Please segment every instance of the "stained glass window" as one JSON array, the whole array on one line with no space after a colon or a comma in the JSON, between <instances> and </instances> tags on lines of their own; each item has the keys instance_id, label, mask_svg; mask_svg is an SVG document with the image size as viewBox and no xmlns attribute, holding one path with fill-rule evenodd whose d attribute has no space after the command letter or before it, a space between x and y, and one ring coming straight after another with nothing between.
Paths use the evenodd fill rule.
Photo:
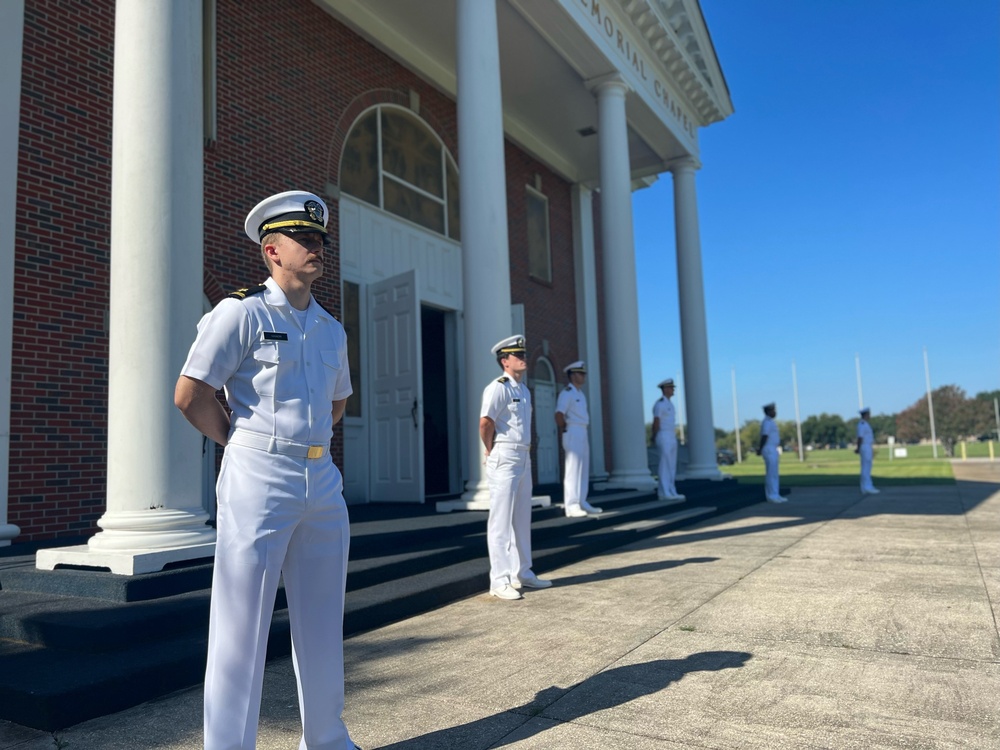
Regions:
<instances>
[{"instance_id":1,"label":"stained glass window","mask_svg":"<svg viewBox=\"0 0 1000 750\"><path fill-rule=\"evenodd\" d=\"M526 191L526 205L529 263L529 274L534 278L547 282L551 282L551 264L549 238L548 200L545 196L529 188Z\"/></svg>"},{"instance_id":2,"label":"stained glass window","mask_svg":"<svg viewBox=\"0 0 1000 750\"><path fill-rule=\"evenodd\" d=\"M460 242L459 182L457 169L443 144L424 122L406 110L394 107L376 107L360 118L347 138L341 165L341 188L343 192Z\"/></svg>"}]
</instances>

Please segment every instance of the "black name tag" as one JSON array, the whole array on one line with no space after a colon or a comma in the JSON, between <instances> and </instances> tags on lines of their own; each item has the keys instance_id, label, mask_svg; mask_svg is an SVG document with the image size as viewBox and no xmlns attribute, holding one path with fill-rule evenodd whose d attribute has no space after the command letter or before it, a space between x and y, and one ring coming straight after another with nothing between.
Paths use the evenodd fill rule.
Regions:
<instances>
[{"instance_id":1,"label":"black name tag","mask_svg":"<svg viewBox=\"0 0 1000 750\"><path fill-rule=\"evenodd\" d=\"M516 402L520 402L520 400L519 398L515 398L511 400L516 403Z\"/></svg>"},{"instance_id":2,"label":"black name tag","mask_svg":"<svg viewBox=\"0 0 1000 750\"><path fill-rule=\"evenodd\" d=\"M288 341L288 334L281 332L269 332L265 331L263 334L263 341Z\"/></svg>"}]
</instances>

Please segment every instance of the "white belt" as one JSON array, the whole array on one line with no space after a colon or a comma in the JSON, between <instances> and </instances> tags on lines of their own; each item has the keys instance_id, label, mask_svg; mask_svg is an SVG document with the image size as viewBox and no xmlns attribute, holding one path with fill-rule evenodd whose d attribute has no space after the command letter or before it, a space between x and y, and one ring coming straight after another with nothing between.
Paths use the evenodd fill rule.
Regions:
<instances>
[{"instance_id":1,"label":"white belt","mask_svg":"<svg viewBox=\"0 0 1000 750\"><path fill-rule=\"evenodd\" d=\"M312 445L275 437L240 429L236 429L229 438L229 443L274 454L286 455L295 457L313 459L321 458L329 454L329 445Z\"/></svg>"},{"instance_id":2,"label":"white belt","mask_svg":"<svg viewBox=\"0 0 1000 750\"><path fill-rule=\"evenodd\" d=\"M522 450L526 451L530 450L530 445L528 444L515 443L510 441L498 441L494 443L494 447L503 447L518 450Z\"/></svg>"},{"instance_id":3,"label":"white belt","mask_svg":"<svg viewBox=\"0 0 1000 750\"><path fill-rule=\"evenodd\" d=\"M568 422L566 423L568 427L586 427L590 424L586 422Z\"/></svg>"}]
</instances>

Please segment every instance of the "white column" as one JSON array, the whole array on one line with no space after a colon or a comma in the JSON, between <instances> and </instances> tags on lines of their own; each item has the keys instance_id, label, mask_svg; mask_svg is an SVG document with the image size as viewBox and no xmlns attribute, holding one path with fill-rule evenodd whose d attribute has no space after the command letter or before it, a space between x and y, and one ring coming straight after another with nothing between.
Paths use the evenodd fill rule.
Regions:
<instances>
[{"instance_id":1,"label":"white column","mask_svg":"<svg viewBox=\"0 0 1000 750\"><path fill-rule=\"evenodd\" d=\"M24 0L8 0L0 4L0 100L7 102L0 112L0 266L9 272L0 275L0 546L9 546L11 540L20 534L20 528L8 522L11 378L11 364L13 341L13 274L9 271L15 267L15 240L19 129L19 105L21 93L21 72L24 17Z\"/></svg>"},{"instance_id":2,"label":"white column","mask_svg":"<svg viewBox=\"0 0 1000 750\"><path fill-rule=\"evenodd\" d=\"M690 158L684 158L669 165L674 178L674 200L678 286L685 391L684 395L687 413L689 461L686 472L686 478L722 479L716 460L714 426L712 410L707 331L695 179L696 162Z\"/></svg>"},{"instance_id":3,"label":"white column","mask_svg":"<svg viewBox=\"0 0 1000 750\"><path fill-rule=\"evenodd\" d=\"M604 436L598 319L595 251L592 194L590 188L577 184L572 187L572 206L575 280L578 336L578 358L586 362L588 372L585 387L589 408L590 476L599 482L607 478L604 456Z\"/></svg>"},{"instance_id":4,"label":"white column","mask_svg":"<svg viewBox=\"0 0 1000 750\"><path fill-rule=\"evenodd\" d=\"M112 172L108 474L107 510L97 524L104 530L92 538L86 552L78 548L38 552L37 567L51 567L60 562L110 567L113 572L129 574L161 569L166 562L211 556L216 536L201 505L201 436L187 424L173 404L173 387L202 313L203 229L202 14L201 0L147 0L116 3Z\"/></svg>"},{"instance_id":5,"label":"white column","mask_svg":"<svg viewBox=\"0 0 1000 750\"><path fill-rule=\"evenodd\" d=\"M465 434L468 461L465 491L461 499L467 506L488 508L489 495L483 462L483 449L478 430L483 390L489 381L502 375L490 351L491 346L506 336L524 332L511 330L510 272L507 221L506 184L496 0L457 0L457 105L463 264L463 303L466 379Z\"/></svg>"},{"instance_id":6,"label":"white column","mask_svg":"<svg viewBox=\"0 0 1000 750\"><path fill-rule=\"evenodd\" d=\"M610 413L612 464L609 484L615 486L652 489L655 485L648 468L643 409L636 272L632 221L631 182L625 100L628 87L618 76L611 76L590 83L598 101L598 127L601 195L602 261L605 294L604 309L606 327L609 392L613 407Z\"/></svg>"}]
</instances>

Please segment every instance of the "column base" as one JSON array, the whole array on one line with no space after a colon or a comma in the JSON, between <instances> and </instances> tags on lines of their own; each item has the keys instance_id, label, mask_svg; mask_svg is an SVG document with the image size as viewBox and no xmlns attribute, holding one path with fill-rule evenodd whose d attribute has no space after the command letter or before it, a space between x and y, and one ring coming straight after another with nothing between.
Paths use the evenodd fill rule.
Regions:
<instances>
[{"instance_id":1,"label":"column base","mask_svg":"<svg viewBox=\"0 0 1000 750\"><path fill-rule=\"evenodd\" d=\"M9 546L13 539L20 535L21 531L18 526L11 524L0 524L0 546Z\"/></svg>"},{"instance_id":2,"label":"column base","mask_svg":"<svg viewBox=\"0 0 1000 750\"><path fill-rule=\"evenodd\" d=\"M612 489L623 489L628 488L642 491L653 490L657 487L656 482L648 469L643 470L632 470L612 471L604 485L605 488Z\"/></svg>"},{"instance_id":3,"label":"column base","mask_svg":"<svg viewBox=\"0 0 1000 750\"><path fill-rule=\"evenodd\" d=\"M686 468L684 478L689 479L706 479L714 481L720 481L725 479L726 477L719 469L718 465L714 464L705 464L701 465L693 464L689 464Z\"/></svg>"},{"instance_id":4,"label":"column base","mask_svg":"<svg viewBox=\"0 0 1000 750\"><path fill-rule=\"evenodd\" d=\"M138 553L215 543L215 530L205 524L210 518L201 508L192 508L163 508L139 510L126 510L108 511L97 523L103 530L89 540L88 546L92 551Z\"/></svg>"},{"instance_id":5,"label":"column base","mask_svg":"<svg viewBox=\"0 0 1000 750\"><path fill-rule=\"evenodd\" d=\"M108 568L112 573L120 575L134 575L159 571L169 563L214 557L215 545L214 541L209 543L180 547L151 550L103 550L84 545L44 550L39 550L36 554L36 568L42 570L53 570L59 565L69 565L94 568Z\"/></svg>"},{"instance_id":6,"label":"column base","mask_svg":"<svg viewBox=\"0 0 1000 750\"><path fill-rule=\"evenodd\" d=\"M443 513L443 512L476 510L487 511L491 508L488 490L483 497L479 492L466 492L460 499L436 502L436 512ZM552 506L551 496L545 495L532 495L531 501L532 507L548 507Z\"/></svg>"}]
</instances>

